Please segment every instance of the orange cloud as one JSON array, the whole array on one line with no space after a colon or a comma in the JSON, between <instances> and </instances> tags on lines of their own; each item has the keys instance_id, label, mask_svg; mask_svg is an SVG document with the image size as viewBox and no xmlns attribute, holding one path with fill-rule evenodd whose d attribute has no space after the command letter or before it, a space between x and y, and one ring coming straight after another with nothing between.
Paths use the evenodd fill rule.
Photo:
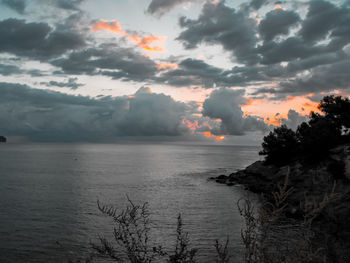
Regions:
<instances>
[{"instance_id":1,"label":"orange cloud","mask_svg":"<svg viewBox=\"0 0 350 263\"><path fill-rule=\"evenodd\" d=\"M108 21L104 20L98 20L95 24L91 25L91 31L95 32L99 32L103 30L106 30L122 36L127 38L131 42L135 44L139 47L146 51L157 52L164 52L165 50L164 46L167 36L157 36L153 35L147 36L142 36L138 34L130 34L123 30L119 22L115 20Z\"/></svg>"},{"instance_id":2,"label":"orange cloud","mask_svg":"<svg viewBox=\"0 0 350 263\"><path fill-rule=\"evenodd\" d=\"M161 69L165 69L169 68L170 69L176 69L178 68L178 64L174 63L166 63L164 64L157 64L157 68Z\"/></svg>"},{"instance_id":3,"label":"orange cloud","mask_svg":"<svg viewBox=\"0 0 350 263\"><path fill-rule=\"evenodd\" d=\"M220 141L225 140L225 136L216 136L212 134L212 133L208 131L209 132L203 132L203 135L208 138L213 138L217 141Z\"/></svg>"},{"instance_id":4,"label":"orange cloud","mask_svg":"<svg viewBox=\"0 0 350 263\"><path fill-rule=\"evenodd\" d=\"M308 97L314 95L310 93L306 95L300 96L289 96L284 100L255 99L248 99L244 105L241 105L244 114L255 115L260 117L264 119L265 123L272 125L277 126L281 125L281 118L287 118L288 110L293 109L303 116L308 115L312 111L319 112L317 107L319 103L311 101Z\"/></svg>"},{"instance_id":5,"label":"orange cloud","mask_svg":"<svg viewBox=\"0 0 350 263\"><path fill-rule=\"evenodd\" d=\"M307 102L302 105L304 110L305 111L310 112L312 111L316 112L320 112L320 110L318 108L319 103L313 102Z\"/></svg>"},{"instance_id":6,"label":"orange cloud","mask_svg":"<svg viewBox=\"0 0 350 263\"><path fill-rule=\"evenodd\" d=\"M115 20L109 21L104 20L100 20L96 22L96 24L91 25L91 30L94 32L99 32L102 30L107 30L117 34L119 34L123 36L126 36L127 34L122 28L119 22Z\"/></svg>"},{"instance_id":7,"label":"orange cloud","mask_svg":"<svg viewBox=\"0 0 350 263\"><path fill-rule=\"evenodd\" d=\"M259 104L263 102L263 99L247 99L245 104L239 106L244 107L250 106L255 104Z\"/></svg>"},{"instance_id":8,"label":"orange cloud","mask_svg":"<svg viewBox=\"0 0 350 263\"><path fill-rule=\"evenodd\" d=\"M130 41L134 43L138 46L144 50L148 51L159 52L164 52L165 50L164 46L166 38L168 37L164 36L158 36L152 35L144 37L143 37L138 34L134 34L136 35L129 35L128 37Z\"/></svg>"},{"instance_id":9,"label":"orange cloud","mask_svg":"<svg viewBox=\"0 0 350 263\"><path fill-rule=\"evenodd\" d=\"M194 132L194 134L201 134L205 137L211 139L215 139L213 140L220 141L225 140L225 136L217 136L213 134L209 131L201 132L196 132L197 129L202 127L206 126L210 129L213 129L213 127L206 121L201 124L196 120L195 120L192 122L186 119L183 119L182 122L183 125L187 126L190 130Z\"/></svg>"},{"instance_id":10,"label":"orange cloud","mask_svg":"<svg viewBox=\"0 0 350 263\"><path fill-rule=\"evenodd\" d=\"M186 125L190 130L195 131L198 127L199 129L199 125L197 120L196 119L193 123L188 120L184 119L182 122L182 124Z\"/></svg>"},{"instance_id":11,"label":"orange cloud","mask_svg":"<svg viewBox=\"0 0 350 263\"><path fill-rule=\"evenodd\" d=\"M276 5L274 9L281 9L285 11L286 11L286 8L282 8L280 5Z\"/></svg>"}]
</instances>

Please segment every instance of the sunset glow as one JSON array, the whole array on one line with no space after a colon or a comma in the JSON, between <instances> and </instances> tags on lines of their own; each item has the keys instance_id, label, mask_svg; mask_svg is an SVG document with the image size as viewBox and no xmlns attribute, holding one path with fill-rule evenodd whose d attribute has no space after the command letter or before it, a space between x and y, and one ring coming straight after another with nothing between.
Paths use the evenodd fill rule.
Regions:
<instances>
[{"instance_id":1,"label":"sunset glow","mask_svg":"<svg viewBox=\"0 0 350 263\"><path fill-rule=\"evenodd\" d=\"M206 138L215 139L217 141L221 141L225 140L225 136L217 136L208 131L207 132L203 132L203 134Z\"/></svg>"},{"instance_id":2,"label":"sunset glow","mask_svg":"<svg viewBox=\"0 0 350 263\"><path fill-rule=\"evenodd\" d=\"M349 0L295 1L152 0L132 1L55 0L50 1L0 0L0 33L5 41L0 41L0 90L6 104L0 102L5 122L13 125L2 133L23 134L33 140L46 136L45 140L67 140L67 138L97 140L115 140L129 136L172 136L208 139L212 141L238 142L245 137L255 143L275 127L284 124L295 128L309 117L310 111L318 111L317 105L325 95L349 95L350 39L344 32L348 32L350 12ZM32 94L40 93L40 97L49 97L53 104L40 102ZM69 122L72 130L56 125L48 125L51 119L65 127ZM17 132L19 126L14 124L25 121L25 125ZM7 105L21 105L21 109L11 108ZM77 109L76 114L68 114L69 109ZM18 112L18 114L5 114L5 112Z\"/></svg>"},{"instance_id":3,"label":"sunset glow","mask_svg":"<svg viewBox=\"0 0 350 263\"><path fill-rule=\"evenodd\" d=\"M157 64L157 67L160 69L176 69L178 68L178 64L174 63L166 63L162 64Z\"/></svg>"},{"instance_id":4,"label":"sunset glow","mask_svg":"<svg viewBox=\"0 0 350 263\"><path fill-rule=\"evenodd\" d=\"M195 131L198 127L199 129L199 125L197 120L193 121L195 122L189 122L191 121L185 119L182 121L182 125L183 124L189 128L190 130Z\"/></svg>"},{"instance_id":5,"label":"sunset glow","mask_svg":"<svg viewBox=\"0 0 350 263\"><path fill-rule=\"evenodd\" d=\"M119 34L123 36L126 36L127 34L122 28L119 22L115 20L109 21L104 20L100 20L95 23L96 24L91 25L91 30L94 32L99 32L102 30L106 30L112 32L116 34Z\"/></svg>"},{"instance_id":6,"label":"sunset glow","mask_svg":"<svg viewBox=\"0 0 350 263\"><path fill-rule=\"evenodd\" d=\"M263 118L267 124L277 126L281 125L280 119L287 118L287 114L290 109L294 109L302 115L308 115L310 111L318 112L318 102L314 102L307 98L309 94L306 96L290 96L283 101L272 101L265 99L251 99L247 100L246 104L242 105L242 109L245 114L251 115L255 115Z\"/></svg>"},{"instance_id":7,"label":"sunset glow","mask_svg":"<svg viewBox=\"0 0 350 263\"><path fill-rule=\"evenodd\" d=\"M99 32L102 30L109 31L127 38L128 40L136 45L145 51L156 52L164 52L165 50L164 46L167 36L157 36L153 35L147 36L142 36L139 34L131 34L123 30L119 22L115 20L108 21L104 20L100 20L91 25L91 31L95 32Z\"/></svg>"},{"instance_id":8,"label":"sunset glow","mask_svg":"<svg viewBox=\"0 0 350 263\"><path fill-rule=\"evenodd\" d=\"M136 34L134 35L129 35L128 37L130 41L134 43L139 47L146 51L157 52L164 52L165 50L164 46L166 38L168 37L164 36L156 36L152 35L144 37L139 35L140 34Z\"/></svg>"}]
</instances>

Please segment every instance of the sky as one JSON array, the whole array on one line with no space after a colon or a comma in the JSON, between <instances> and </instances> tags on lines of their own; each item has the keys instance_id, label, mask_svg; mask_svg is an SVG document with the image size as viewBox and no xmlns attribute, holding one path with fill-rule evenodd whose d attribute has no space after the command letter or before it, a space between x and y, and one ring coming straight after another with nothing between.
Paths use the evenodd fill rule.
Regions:
<instances>
[{"instance_id":1,"label":"sky","mask_svg":"<svg viewBox=\"0 0 350 263\"><path fill-rule=\"evenodd\" d=\"M311 110L317 110L317 103L326 95L333 94L347 96L350 92L350 0L293 0L289 1L261 0L242 1L237 0L15 0L0 0L0 134L26 141L62 141L66 142L89 141L110 142L122 140L156 140L207 141L224 144L259 144L262 137L276 126L285 124L294 129L306 119Z\"/></svg>"}]
</instances>

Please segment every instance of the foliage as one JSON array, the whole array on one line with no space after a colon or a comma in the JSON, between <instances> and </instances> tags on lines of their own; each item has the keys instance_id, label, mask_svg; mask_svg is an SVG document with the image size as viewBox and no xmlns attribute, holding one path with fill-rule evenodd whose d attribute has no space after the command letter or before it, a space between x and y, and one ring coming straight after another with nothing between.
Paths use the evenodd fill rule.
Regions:
<instances>
[{"instance_id":1,"label":"foliage","mask_svg":"<svg viewBox=\"0 0 350 263\"><path fill-rule=\"evenodd\" d=\"M302 152L306 153L311 156L316 157L321 156L328 152L328 150L335 146L340 140L341 136L341 131L339 127L331 118L312 112L310 116L310 120L307 124L305 122L298 126L297 131L297 136L300 143Z\"/></svg>"},{"instance_id":2,"label":"foliage","mask_svg":"<svg viewBox=\"0 0 350 263\"><path fill-rule=\"evenodd\" d=\"M350 139L350 102L349 98L343 98L340 96L326 96L321 101L318 107L323 114L311 112L309 121L301 123L298 127L296 133L284 125L276 128L266 136L264 137L262 145L263 149L259 154L266 156L266 162L278 165L285 164L295 157L302 158L307 157L308 160L321 158L326 155L329 150L341 142Z\"/></svg>"},{"instance_id":3,"label":"foliage","mask_svg":"<svg viewBox=\"0 0 350 263\"><path fill-rule=\"evenodd\" d=\"M349 132L350 126L350 99L348 98L342 98L341 96L337 96L331 95L333 96L327 96L323 98L318 107L325 115L327 117L333 120L340 128L344 128L346 133Z\"/></svg>"},{"instance_id":4,"label":"foliage","mask_svg":"<svg viewBox=\"0 0 350 263\"><path fill-rule=\"evenodd\" d=\"M183 230L183 225L181 215L180 213L178 216L177 230L176 233L177 233L175 249L172 255L169 256L169 258L168 262L171 263L194 263L195 261L195 256L197 252L197 249L191 249L189 246L189 242L188 233L184 233Z\"/></svg>"},{"instance_id":5,"label":"foliage","mask_svg":"<svg viewBox=\"0 0 350 263\"><path fill-rule=\"evenodd\" d=\"M275 128L273 132L271 132L266 136L264 137L262 145L263 149L259 154L262 155L266 155L266 161L271 163L280 164L284 164L294 157L297 151L298 147L298 142L296 134L293 130L289 129L286 125L282 125L282 126Z\"/></svg>"},{"instance_id":6,"label":"foliage","mask_svg":"<svg viewBox=\"0 0 350 263\"><path fill-rule=\"evenodd\" d=\"M315 238L317 234L313 224L316 219L334 202L340 199L342 195L336 192L336 186L335 182L329 192L325 193L322 199L316 201L314 197L307 198L305 195L305 200L300 200L303 214L304 220L295 220L286 216L290 202L289 198L294 191L293 187L289 186L289 178L290 174L288 168L283 185L278 187L278 190L272 193L270 200L265 202L259 207L255 208L252 202L249 198L239 200L238 205L239 212L245 221L245 228L241 231L242 240L245 246L244 262L249 263L278 263L282 262L287 263L301 262L306 263L327 262L327 255L329 255L327 248L322 246L316 242Z\"/></svg>"},{"instance_id":7,"label":"foliage","mask_svg":"<svg viewBox=\"0 0 350 263\"><path fill-rule=\"evenodd\" d=\"M128 204L125 209L119 212L114 206L101 205L98 201L98 209L104 214L112 218L114 225L114 240L110 241L103 237L99 237L99 244L91 244L95 253L92 257L103 257L112 261L117 262L144 263L160 262L179 263L195 263L196 259L197 249L190 248L188 233L184 233L181 215L178 216L177 223L175 251L171 252L165 251L163 247L154 243L150 238L151 223L150 218L150 214L147 203L140 205L135 205L128 197Z\"/></svg>"}]
</instances>

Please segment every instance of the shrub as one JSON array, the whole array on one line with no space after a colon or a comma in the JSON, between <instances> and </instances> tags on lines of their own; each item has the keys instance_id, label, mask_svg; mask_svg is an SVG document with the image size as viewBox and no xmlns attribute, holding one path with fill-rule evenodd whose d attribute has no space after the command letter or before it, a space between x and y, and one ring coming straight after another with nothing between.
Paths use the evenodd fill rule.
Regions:
<instances>
[{"instance_id":1,"label":"shrub","mask_svg":"<svg viewBox=\"0 0 350 263\"><path fill-rule=\"evenodd\" d=\"M349 98L342 98L341 96L337 96L331 95L333 96L327 96L322 99L318 108L324 113L326 117L334 121L340 129L344 128L345 129L345 133L348 133L350 129L350 102Z\"/></svg>"},{"instance_id":2,"label":"shrub","mask_svg":"<svg viewBox=\"0 0 350 263\"><path fill-rule=\"evenodd\" d=\"M184 233L181 215L178 216L177 224L175 249L171 252L165 251L163 247L152 242L150 235L151 226L149 209L147 203L140 205L136 205L128 198L129 203L124 210L119 211L112 206L101 205L98 201L98 209L104 214L112 218L114 225L114 240L110 241L103 237L99 238L99 244L91 244L95 253L92 257L103 257L116 262L145 263L160 262L177 263L196 263L196 257L197 249L191 248L189 242L188 233Z\"/></svg>"},{"instance_id":3,"label":"shrub","mask_svg":"<svg viewBox=\"0 0 350 263\"><path fill-rule=\"evenodd\" d=\"M300 142L302 153L303 153L314 158L318 158L321 157L328 152L328 150L336 145L340 141L341 133L340 128L331 118L312 112L310 116L310 121L307 123L303 122L297 129L297 137Z\"/></svg>"},{"instance_id":4,"label":"shrub","mask_svg":"<svg viewBox=\"0 0 350 263\"><path fill-rule=\"evenodd\" d=\"M299 145L296 134L293 130L289 129L285 124L281 126L276 128L266 136L264 137L262 145L263 150L258 153L261 155L266 155L266 162L281 165L285 164L293 158L297 152Z\"/></svg>"}]
</instances>

